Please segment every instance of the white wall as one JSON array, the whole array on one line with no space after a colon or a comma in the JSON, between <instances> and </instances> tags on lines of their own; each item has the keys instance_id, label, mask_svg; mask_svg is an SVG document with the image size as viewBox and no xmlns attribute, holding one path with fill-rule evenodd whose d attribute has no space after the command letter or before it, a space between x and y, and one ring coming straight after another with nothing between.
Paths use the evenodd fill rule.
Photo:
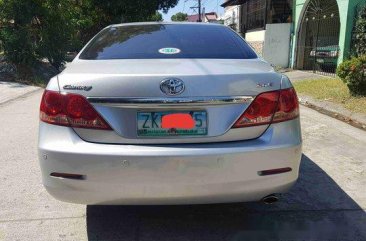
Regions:
<instances>
[{"instance_id":1,"label":"white wall","mask_svg":"<svg viewBox=\"0 0 366 241\"><path fill-rule=\"evenodd\" d=\"M251 42L263 42L265 39L265 34L266 30L258 30L260 31L247 32L245 35L245 37L246 41Z\"/></svg>"},{"instance_id":2,"label":"white wall","mask_svg":"<svg viewBox=\"0 0 366 241\"><path fill-rule=\"evenodd\" d=\"M266 27L265 38L263 50L263 58L270 63L274 65L279 66L286 68L289 67L290 42L291 30L291 23L284 23L282 24L267 24Z\"/></svg>"},{"instance_id":3,"label":"white wall","mask_svg":"<svg viewBox=\"0 0 366 241\"><path fill-rule=\"evenodd\" d=\"M240 30L239 23L240 6L229 6L225 8L225 11L222 17L223 21L224 19L224 24L227 26L229 26L233 24L236 24L236 31L238 32Z\"/></svg>"}]
</instances>

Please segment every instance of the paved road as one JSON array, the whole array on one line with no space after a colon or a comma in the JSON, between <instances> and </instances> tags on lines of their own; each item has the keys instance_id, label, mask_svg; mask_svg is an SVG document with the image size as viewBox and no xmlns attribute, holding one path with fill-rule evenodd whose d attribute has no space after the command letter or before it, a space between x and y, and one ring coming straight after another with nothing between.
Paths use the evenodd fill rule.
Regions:
<instances>
[{"instance_id":1,"label":"paved road","mask_svg":"<svg viewBox=\"0 0 366 241\"><path fill-rule=\"evenodd\" d=\"M27 95L35 91L40 90L40 87L31 86L13 82L4 82L0 81L0 105L5 103L19 96L26 95Z\"/></svg>"},{"instance_id":2,"label":"paved road","mask_svg":"<svg viewBox=\"0 0 366 241\"><path fill-rule=\"evenodd\" d=\"M37 139L38 108L41 91L0 106L0 240L78 240L157 240L161 241L190 240L227 240L231 241L242 240L322 240L366 240L366 191L366 132L360 130L306 108L301 108L304 142L304 151L299 182L290 193L283 195L281 201L274 205L268 206L256 203L215 205L140 207L103 207L76 205L59 202L50 197L42 187L36 149Z\"/></svg>"}]
</instances>

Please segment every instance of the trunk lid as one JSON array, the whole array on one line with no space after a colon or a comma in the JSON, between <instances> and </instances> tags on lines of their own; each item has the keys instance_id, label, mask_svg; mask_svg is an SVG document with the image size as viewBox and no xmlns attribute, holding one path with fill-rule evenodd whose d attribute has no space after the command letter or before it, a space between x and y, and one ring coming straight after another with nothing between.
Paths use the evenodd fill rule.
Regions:
<instances>
[{"instance_id":1,"label":"trunk lid","mask_svg":"<svg viewBox=\"0 0 366 241\"><path fill-rule=\"evenodd\" d=\"M87 97L99 113L110 125L114 131L106 131L75 128L80 137L87 141L102 143L147 144L186 143L216 142L252 139L261 135L268 126L257 126L245 128L231 129L231 127L249 105L251 99L263 92L281 89L281 75L273 71L269 64L259 59L237 60L201 59L155 59L139 60L77 60L70 64L58 77L59 85L62 92L77 93ZM137 132L137 114L140 110L146 112L165 111L207 111L207 135L201 136L138 137ZM167 78L177 78L183 81L185 85L185 91L177 96L168 96L160 90L160 83ZM82 86L84 90L69 88L78 87Z\"/></svg>"}]
</instances>

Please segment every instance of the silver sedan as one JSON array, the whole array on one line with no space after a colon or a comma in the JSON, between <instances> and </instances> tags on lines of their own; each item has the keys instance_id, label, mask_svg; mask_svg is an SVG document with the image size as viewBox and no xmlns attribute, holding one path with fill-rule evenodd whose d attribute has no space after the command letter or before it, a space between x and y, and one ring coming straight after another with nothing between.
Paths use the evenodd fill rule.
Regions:
<instances>
[{"instance_id":1,"label":"silver sedan","mask_svg":"<svg viewBox=\"0 0 366 241\"><path fill-rule=\"evenodd\" d=\"M298 178L302 143L299 116L299 107L296 94L288 78L274 71L270 64L261 59L237 33L224 26L214 24L182 23L133 23L108 26L92 39L62 73L51 79L43 95L40 108L39 157L45 187L51 195L62 201L85 204L187 204L256 201L274 194L288 191Z\"/></svg>"}]
</instances>

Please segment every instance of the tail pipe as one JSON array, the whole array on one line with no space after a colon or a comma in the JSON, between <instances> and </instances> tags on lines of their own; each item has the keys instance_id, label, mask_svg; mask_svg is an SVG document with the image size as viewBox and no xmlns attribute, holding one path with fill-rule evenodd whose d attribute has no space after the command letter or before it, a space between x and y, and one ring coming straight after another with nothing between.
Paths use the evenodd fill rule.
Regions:
<instances>
[{"instance_id":1,"label":"tail pipe","mask_svg":"<svg viewBox=\"0 0 366 241\"><path fill-rule=\"evenodd\" d=\"M263 198L262 199L261 201L265 204L272 204L278 201L279 198L274 194L271 194Z\"/></svg>"}]
</instances>

